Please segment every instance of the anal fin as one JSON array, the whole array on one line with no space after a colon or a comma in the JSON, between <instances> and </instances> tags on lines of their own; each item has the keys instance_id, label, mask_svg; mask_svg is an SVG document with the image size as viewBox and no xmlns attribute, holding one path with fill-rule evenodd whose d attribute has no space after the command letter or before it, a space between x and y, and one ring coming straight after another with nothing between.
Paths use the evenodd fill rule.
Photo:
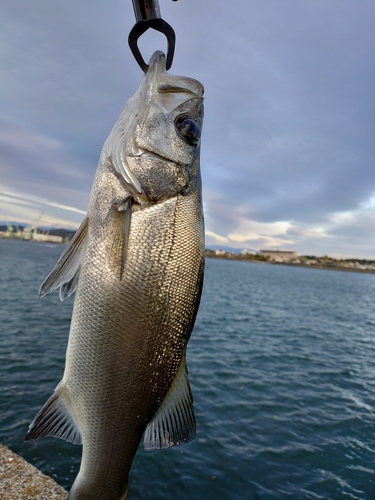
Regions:
<instances>
[{"instance_id":1,"label":"anal fin","mask_svg":"<svg viewBox=\"0 0 375 500\"><path fill-rule=\"evenodd\" d=\"M56 390L39 412L30 425L25 441L36 439L42 437L56 437L77 444L82 444L82 439L81 434L72 415L65 398L62 387L60 384Z\"/></svg>"},{"instance_id":2,"label":"anal fin","mask_svg":"<svg viewBox=\"0 0 375 500\"><path fill-rule=\"evenodd\" d=\"M186 364L186 355L184 354L178 370L169 390L161 406L151 422L147 426L144 437L144 447L147 451L159 449L165 449L176 445L180 445L188 442L195 438L196 430L196 425L193 407L193 401L192 394L188 378Z\"/></svg>"}]
</instances>

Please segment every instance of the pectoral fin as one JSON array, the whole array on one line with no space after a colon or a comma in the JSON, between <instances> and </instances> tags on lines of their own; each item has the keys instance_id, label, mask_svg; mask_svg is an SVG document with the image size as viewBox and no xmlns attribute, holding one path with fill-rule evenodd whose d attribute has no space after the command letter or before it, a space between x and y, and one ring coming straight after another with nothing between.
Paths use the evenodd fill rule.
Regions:
<instances>
[{"instance_id":1,"label":"pectoral fin","mask_svg":"<svg viewBox=\"0 0 375 500\"><path fill-rule=\"evenodd\" d=\"M120 276L120 281L122 278L125 266L125 263L127 255L129 239L131 220L131 201L130 199L126 201L124 207L124 211L123 232L122 255L121 271Z\"/></svg>"},{"instance_id":2,"label":"pectoral fin","mask_svg":"<svg viewBox=\"0 0 375 500\"><path fill-rule=\"evenodd\" d=\"M41 286L39 292L39 296L42 297L60 286L62 286L60 293L60 299L63 300L76 290L79 273L79 269L83 255L86 249L88 232L88 218L86 217L72 239L69 245L58 261L55 267L47 277Z\"/></svg>"},{"instance_id":3,"label":"pectoral fin","mask_svg":"<svg viewBox=\"0 0 375 500\"><path fill-rule=\"evenodd\" d=\"M61 301L63 301L72 294L74 293L77 287L77 285L81 267L80 264L75 274L71 280L61 285L59 295Z\"/></svg>"},{"instance_id":4,"label":"pectoral fin","mask_svg":"<svg viewBox=\"0 0 375 500\"><path fill-rule=\"evenodd\" d=\"M196 431L196 425L193 407L193 400L190 385L188 379L186 364L186 356L184 355L177 373L173 382L161 406L153 419L149 424L146 429L144 437L144 447L147 451L159 449L163 449L186 443L194 439Z\"/></svg>"},{"instance_id":5,"label":"pectoral fin","mask_svg":"<svg viewBox=\"0 0 375 500\"><path fill-rule=\"evenodd\" d=\"M124 271L127 256L131 223L131 199L130 197L120 202L116 200L113 203L106 218L107 234L107 251L109 266L121 282Z\"/></svg>"},{"instance_id":6,"label":"pectoral fin","mask_svg":"<svg viewBox=\"0 0 375 500\"><path fill-rule=\"evenodd\" d=\"M39 412L31 424L28 432L25 438L26 441L48 436L63 439L74 444L82 444L82 439L81 434L72 415L62 389L59 385L55 392L50 398Z\"/></svg>"}]
</instances>

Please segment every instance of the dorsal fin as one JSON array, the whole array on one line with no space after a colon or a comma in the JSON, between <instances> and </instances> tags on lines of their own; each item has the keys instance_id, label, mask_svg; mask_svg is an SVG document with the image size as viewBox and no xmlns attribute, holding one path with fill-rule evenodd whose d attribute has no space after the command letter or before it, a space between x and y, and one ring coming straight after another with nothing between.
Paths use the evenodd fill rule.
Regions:
<instances>
[{"instance_id":1,"label":"dorsal fin","mask_svg":"<svg viewBox=\"0 0 375 500\"><path fill-rule=\"evenodd\" d=\"M86 216L81 225L75 234L67 248L59 259L55 267L47 277L41 286L39 292L39 296L42 297L57 288L67 283L68 285L63 288L60 293L60 299L63 300L75 290L77 283L81 261L86 248L88 231L88 219Z\"/></svg>"},{"instance_id":2,"label":"dorsal fin","mask_svg":"<svg viewBox=\"0 0 375 500\"><path fill-rule=\"evenodd\" d=\"M159 449L163 449L186 443L194 439L196 431L196 425L193 407L193 400L190 385L188 379L186 364L186 355L184 354L174 380L161 406L151 422L147 426L144 437L144 447L147 451Z\"/></svg>"}]
</instances>

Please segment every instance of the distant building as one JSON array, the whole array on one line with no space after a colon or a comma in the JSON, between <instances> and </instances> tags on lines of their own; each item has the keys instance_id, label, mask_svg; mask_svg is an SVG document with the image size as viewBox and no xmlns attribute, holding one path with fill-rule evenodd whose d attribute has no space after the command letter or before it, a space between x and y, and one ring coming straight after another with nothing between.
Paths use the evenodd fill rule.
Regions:
<instances>
[{"instance_id":1,"label":"distant building","mask_svg":"<svg viewBox=\"0 0 375 500\"><path fill-rule=\"evenodd\" d=\"M253 255L257 253L256 251L248 249L244 248L246 249L241 250L240 254L244 256L251 255Z\"/></svg>"},{"instance_id":2,"label":"distant building","mask_svg":"<svg viewBox=\"0 0 375 500\"><path fill-rule=\"evenodd\" d=\"M63 242L63 238L62 236L46 234L34 233L31 238L33 241L46 242L62 243Z\"/></svg>"},{"instance_id":3,"label":"distant building","mask_svg":"<svg viewBox=\"0 0 375 500\"><path fill-rule=\"evenodd\" d=\"M297 252L293 251L271 250L259 250L259 255L266 257L268 257L270 261L277 262L288 262L292 260L296 259L300 256Z\"/></svg>"}]
</instances>

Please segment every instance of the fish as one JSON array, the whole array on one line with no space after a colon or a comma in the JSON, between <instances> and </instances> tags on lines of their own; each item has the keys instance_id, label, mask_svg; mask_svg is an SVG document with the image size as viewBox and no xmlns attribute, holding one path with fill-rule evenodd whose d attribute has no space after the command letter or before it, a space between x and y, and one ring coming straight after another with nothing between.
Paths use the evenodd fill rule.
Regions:
<instances>
[{"instance_id":1,"label":"fish","mask_svg":"<svg viewBox=\"0 0 375 500\"><path fill-rule=\"evenodd\" d=\"M136 92L127 102L102 149L92 188L87 214L67 248L41 286L39 293L41 297L59 288L60 301L75 293L75 297L63 376L52 395L31 423L25 441L51 435L82 446L81 466L70 490L69 500L121 500L127 497L129 470L142 437L145 450L164 449L189 442L195 437L196 429L192 393L187 372L186 349L195 321L201 297L204 269L204 226L200 164L200 145L203 117L203 85L196 80L167 73L165 54L157 50L150 59L149 66Z\"/></svg>"}]
</instances>

